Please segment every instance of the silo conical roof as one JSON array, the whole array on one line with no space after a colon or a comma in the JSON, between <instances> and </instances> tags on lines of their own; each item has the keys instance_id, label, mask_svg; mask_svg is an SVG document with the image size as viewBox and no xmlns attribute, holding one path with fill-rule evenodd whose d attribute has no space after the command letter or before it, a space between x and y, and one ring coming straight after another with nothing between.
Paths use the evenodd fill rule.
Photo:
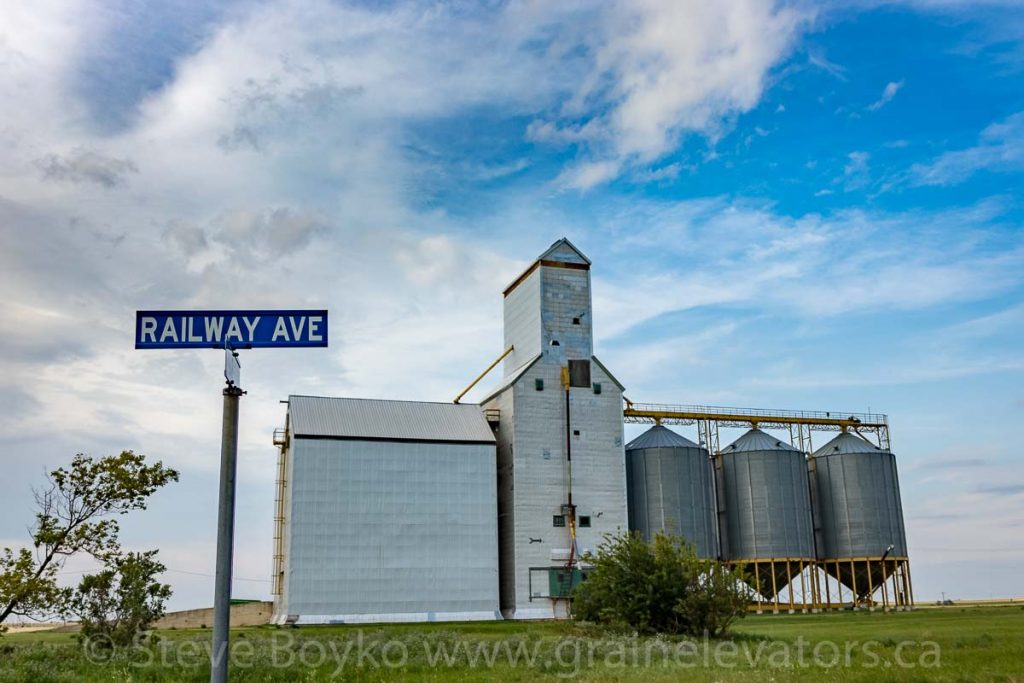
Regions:
<instances>
[{"instance_id":1,"label":"silo conical roof","mask_svg":"<svg viewBox=\"0 0 1024 683\"><path fill-rule=\"evenodd\" d=\"M813 453L813 457L841 454L870 453L886 452L877 446L862 438L849 432L843 432Z\"/></svg>"},{"instance_id":2,"label":"silo conical roof","mask_svg":"<svg viewBox=\"0 0 1024 683\"><path fill-rule=\"evenodd\" d=\"M699 445L661 425L656 425L634 439L626 445L626 450L634 450L650 448L701 448Z\"/></svg>"},{"instance_id":3,"label":"silo conical roof","mask_svg":"<svg viewBox=\"0 0 1024 683\"><path fill-rule=\"evenodd\" d=\"M723 450L722 453L733 453L763 451L800 451L788 443L758 429L751 429Z\"/></svg>"}]
</instances>

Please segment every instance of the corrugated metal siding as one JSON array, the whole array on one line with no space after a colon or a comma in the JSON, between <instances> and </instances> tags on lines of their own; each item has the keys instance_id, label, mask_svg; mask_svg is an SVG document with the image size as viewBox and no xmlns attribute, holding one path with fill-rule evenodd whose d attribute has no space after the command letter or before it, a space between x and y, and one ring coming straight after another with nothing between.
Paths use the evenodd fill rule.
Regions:
<instances>
[{"instance_id":1,"label":"corrugated metal siding","mask_svg":"<svg viewBox=\"0 0 1024 683\"><path fill-rule=\"evenodd\" d=\"M514 350L503 362L503 374L507 377L520 368L528 361L541 353L541 316L540 312L541 282L540 273L537 269L505 297L503 307L504 347L514 346Z\"/></svg>"},{"instance_id":2,"label":"corrugated metal siding","mask_svg":"<svg viewBox=\"0 0 1024 683\"><path fill-rule=\"evenodd\" d=\"M641 532L648 540L660 531L682 536L695 547L700 557L715 558L719 555L715 500L710 459L706 450L663 427L655 427L630 443L626 448L628 514L630 529Z\"/></svg>"},{"instance_id":3,"label":"corrugated metal siding","mask_svg":"<svg viewBox=\"0 0 1024 683\"><path fill-rule=\"evenodd\" d=\"M485 407L498 409L501 417L498 428L497 441L497 492L499 556L500 598L501 610L514 610L516 602L515 589L516 566L515 547L515 515L513 491L514 487L513 448L514 424L514 410L513 391L509 390L501 393L487 403Z\"/></svg>"},{"instance_id":4,"label":"corrugated metal siding","mask_svg":"<svg viewBox=\"0 0 1024 683\"><path fill-rule=\"evenodd\" d=\"M803 454L789 445L759 430L751 430L724 450L721 456L723 475L723 495L726 511L728 548L724 549L729 559L813 558L815 554L806 460Z\"/></svg>"},{"instance_id":5,"label":"corrugated metal siding","mask_svg":"<svg viewBox=\"0 0 1024 683\"><path fill-rule=\"evenodd\" d=\"M552 551L569 547L568 527L553 527L552 517L561 513L567 491L565 441L565 395L560 384L560 366L542 361L535 364L513 387L514 406L512 455L513 463L515 602L515 618L536 618L553 615L551 602L545 598L530 600L529 567L552 566ZM578 528L577 541L580 551L596 550L606 534L627 530L625 471L621 393L595 365L593 380L607 383L602 394L596 395L589 389L573 389L571 393L572 430L580 430L580 436L572 435L573 498L579 516L591 516L591 528ZM544 378L546 389L538 392L534 389L534 378ZM547 585L538 587L536 575L532 586L535 592L546 592Z\"/></svg>"},{"instance_id":6,"label":"corrugated metal siding","mask_svg":"<svg viewBox=\"0 0 1024 683\"><path fill-rule=\"evenodd\" d=\"M592 311L590 271L555 268L542 266L540 270L541 276L541 348L547 360L563 364L570 359L590 359L593 354L592 337ZM573 324L573 318L579 319L580 324ZM557 340L558 346L550 345Z\"/></svg>"},{"instance_id":7,"label":"corrugated metal siding","mask_svg":"<svg viewBox=\"0 0 1024 683\"><path fill-rule=\"evenodd\" d=\"M472 404L456 404L364 399L291 396L289 400L289 422L292 435L300 437L319 437L484 443L494 443L494 435L479 406Z\"/></svg>"},{"instance_id":8,"label":"corrugated metal siding","mask_svg":"<svg viewBox=\"0 0 1024 683\"><path fill-rule=\"evenodd\" d=\"M880 557L892 543L894 556L907 556L907 546L895 456L852 434L843 433L815 452L816 486L819 503L822 546L819 551L821 558L832 559L855 557Z\"/></svg>"},{"instance_id":9,"label":"corrugated metal siding","mask_svg":"<svg viewBox=\"0 0 1024 683\"><path fill-rule=\"evenodd\" d=\"M350 617L354 615L407 615L433 613L490 613L492 619L498 608L498 579L495 445L305 439L293 441L287 594L287 613L302 616L304 622L316 622L318 617Z\"/></svg>"}]
</instances>

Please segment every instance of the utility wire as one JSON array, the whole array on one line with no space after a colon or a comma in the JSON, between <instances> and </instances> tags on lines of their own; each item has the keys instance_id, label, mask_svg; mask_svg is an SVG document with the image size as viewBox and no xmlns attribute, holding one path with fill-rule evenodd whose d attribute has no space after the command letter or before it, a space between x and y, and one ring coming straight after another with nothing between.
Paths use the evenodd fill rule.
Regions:
<instances>
[{"instance_id":1,"label":"utility wire","mask_svg":"<svg viewBox=\"0 0 1024 683\"><path fill-rule=\"evenodd\" d=\"M171 569L167 569L167 571L172 572L191 575L211 578L215 578L215 575L211 574L195 572L183 570ZM271 579L261 579L237 577L232 576L232 581L242 581L257 582L272 583Z\"/></svg>"},{"instance_id":2,"label":"utility wire","mask_svg":"<svg viewBox=\"0 0 1024 683\"><path fill-rule=\"evenodd\" d=\"M215 578L215 575L212 574L169 568L164 571L190 575L211 578ZM261 579L238 577L233 576L231 580L236 581L271 583L272 579ZM58 576L77 575L84 574L93 570L79 570L77 571L66 571L58 572Z\"/></svg>"}]
</instances>

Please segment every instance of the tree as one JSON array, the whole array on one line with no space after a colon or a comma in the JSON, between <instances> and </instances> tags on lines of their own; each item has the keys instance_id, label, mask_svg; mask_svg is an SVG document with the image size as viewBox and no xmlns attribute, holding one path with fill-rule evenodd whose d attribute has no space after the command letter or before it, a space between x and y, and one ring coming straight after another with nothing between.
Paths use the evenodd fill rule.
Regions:
<instances>
[{"instance_id":1,"label":"tree","mask_svg":"<svg viewBox=\"0 0 1024 683\"><path fill-rule=\"evenodd\" d=\"M659 534L648 544L638 532L606 537L595 555L586 558L593 566L574 593L573 614L576 619L631 628L640 633L660 633L723 636L732 621L745 613L749 593L740 574L715 561L697 557L695 550L681 538Z\"/></svg>"},{"instance_id":2,"label":"tree","mask_svg":"<svg viewBox=\"0 0 1024 683\"><path fill-rule=\"evenodd\" d=\"M156 558L158 550L107 557L107 568L97 574L85 576L68 601L68 612L78 617L82 626L81 637L94 640L100 638L111 647L129 645L163 615L165 602L171 595L171 586L158 582L155 577L167 569Z\"/></svg>"},{"instance_id":3,"label":"tree","mask_svg":"<svg viewBox=\"0 0 1024 683\"><path fill-rule=\"evenodd\" d=\"M69 593L57 586L57 573L69 556L84 552L104 561L119 554L119 525L114 517L146 508L148 499L156 490L179 478L179 473L159 462L147 466L144 455L128 450L116 455L97 459L78 453L68 468L59 468L48 475L46 488L34 490L37 509L35 524L30 529L34 552L26 548L15 551L6 547L0 555L0 626L11 615L39 618L59 613L61 600Z\"/></svg>"},{"instance_id":4,"label":"tree","mask_svg":"<svg viewBox=\"0 0 1024 683\"><path fill-rule=\"evenodd\" d=\"M726 634L729 627L735 619L746 615L746 608L750 601L750 592L741 571L730 569L715 561L696 559L696 580L687 593L677 604L675 608L687 626L687 632L694 635L706 633L712 637L720 637Z\"/></svg>"}]
</instances>

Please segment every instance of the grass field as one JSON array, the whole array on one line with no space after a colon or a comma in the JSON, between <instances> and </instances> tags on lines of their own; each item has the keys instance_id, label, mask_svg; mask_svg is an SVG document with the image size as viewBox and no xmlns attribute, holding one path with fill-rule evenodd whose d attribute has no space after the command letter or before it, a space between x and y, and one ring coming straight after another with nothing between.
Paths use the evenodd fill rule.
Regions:
<instances>
[{"instance_id":1,"label":"grass field","mask_svg":"<svg viewBox=\"0 0 1024 683\"><path fill-rule=\"evenodd\" d=\"M1024 607L984 607L922 610L909 613L844 613L750 616L738 622L733 639L721 641L644 638L561 622L525 623L517 622L304 627L300 628L252 627L232 631L232 680L245 681L442 681L539 680L620 681L785 681L826 679L844 681L1024 681ZM88 651L70 634L40 632L8 635L0 639L0 682L42 683L52 681L208 681L209 630L172 630L160 632L156 643L114 655L108 662L90 661L108 657L105 650Z\"/></svg>"}]
</instances>

